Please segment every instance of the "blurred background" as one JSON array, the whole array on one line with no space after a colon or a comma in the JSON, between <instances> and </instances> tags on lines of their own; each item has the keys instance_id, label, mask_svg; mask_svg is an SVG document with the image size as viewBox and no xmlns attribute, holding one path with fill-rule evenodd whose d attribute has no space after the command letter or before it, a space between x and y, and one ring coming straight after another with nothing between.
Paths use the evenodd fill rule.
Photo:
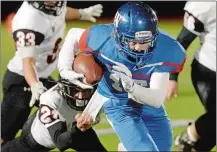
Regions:
<instances>
[{"instance_id":1,"label":"blurred background","mask_svg":"<svg viewBox=\"0 0 217 152\"><path fill-rule=\"evenodd\" d=\"M156 10L158 16L161 17L170 17L168 18L174 17L178 17L183 15L183 8L185 4L185 1L147 1L146 3L150 5L154 10ZM126 2L122 1L93 1L95 2L89 1L68 1L67 4L68 6L76 8L85 8L92 5L100 3L103 5L104 9L104 11L102 17L112 17L115 13L118 7L124 3ZM1 1L1 11L2 19L4 20L9 13L13 11L14 12L16 12L19 7L22 3L22 1Z\"/></svg>"},{"instance_id":2,"label":"blurred background","mask_svg":"<svg viewBox=\"0 0 217 152\"><path fill-rule=\"evenodd\" d=\"M191 64L193 57L194 53L199 45L199 41L197 38L191 45L188 49L187 56L187 60L183 71L180 75L179 80L179 92L178 97L173 99L170 101L165 101L165 106L167 111L170 118L173 129L173 138L186 128L187 124L195 119L204 112L203 108L193 88L190 77ZM184 13L183 9L186 2L184 1L165 1L167 2L159 1L148 1L144 3L148 4L156 11L159 18L159 27L170 35L176 39L182 27L183 23L183 17ZM2 59L0 67L1 71L0 77L2 82L3 75L7 67L7 64L12 57L13 57L15 52L15 48L13 40L10 34L8 34L5 24L5 20L8 15L13 12L16 12L22 3L21 1L1 1L1 25L1 59ZM102 16L95 24L99 24L112 22L114 16L118 7L125 2L123 1L93 1L95 2L87 1L71 1L66 5L76 8L85 8L99 3L103 5L104 9ZM105 117L103 115L101 123L94 127L99 135L100 140L109 151L116 151L119 141L116 135L113 131L111 127L108 123ZM85 21L75 21L71 22L68 22L65 33L66 34L69 29L73 27L87 28L93 24L89 22ZM56 80L58 76L57 70L52 75ZM37 109L33 108L32 113ZM175 149L173 145L173 152ZM16 135L19 136L20 132Z\"/></svg>"}]
</instances>

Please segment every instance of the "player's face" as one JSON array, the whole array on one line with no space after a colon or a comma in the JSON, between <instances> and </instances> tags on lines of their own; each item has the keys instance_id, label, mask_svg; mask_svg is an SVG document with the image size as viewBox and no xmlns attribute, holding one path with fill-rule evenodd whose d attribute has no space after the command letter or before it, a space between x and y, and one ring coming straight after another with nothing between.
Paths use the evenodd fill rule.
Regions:
<instances>
[{"instance_id":1,"label":"player's face","mask_svg":"<svg viewBox=\"0 0 217 152\"><path fill-rule=\"evenodd\" d=\"M85 89L87 90L83 90L78 92L74 95L75 98L80 100L85 99L89 99L91 92L91 90L89 89Z\"/></svg>"},{"instance_id":2,"label":"player's face","mask_svg":"<svg viewBox=\"0 0 217 152\"><path fill-rule=\"evenodd\" d=\"M47 0L45 1L44 2L45 8L49 10L51 10L55 9L55 8L57 1L55 0Z\"/></svg>"},{"instance_id":3,"label":"player's face","mask_svg":"<svg viewBox=\"0 0 217 152\"><path fill-rule=\"evenodd\" d=\"M151 44L151 41L148 41L144 43L138 43L132 40L132 41L129 42L129 46L131 50L135 52L139 52L144 53L145 49L146 51L147 49Z\"/></svg>"}]
</instances>

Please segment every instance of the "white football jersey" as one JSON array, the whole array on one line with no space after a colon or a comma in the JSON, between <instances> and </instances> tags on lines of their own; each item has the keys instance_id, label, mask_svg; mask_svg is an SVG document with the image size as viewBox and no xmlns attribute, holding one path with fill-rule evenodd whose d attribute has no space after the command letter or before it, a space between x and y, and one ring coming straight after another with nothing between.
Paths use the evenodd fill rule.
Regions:
<instances>
[{"instance_id":1,"label":"white football jersey","mask_svg":"<svg viewBox=\"0 0 217 152\"><path fill-rule=\"evenodd\" d=\"M198 50L195 55L196 60L200 63L208 68L213 71L216 71L216 2L187 2L184 9L186 11L184 19L184 26L193 33L199 36L201 43L201 44ZM203 23L204 28L203 32L197 32L195 29L194 21L195 23L195 18L199 20L199 21Z\"/></svg>"},{"instance_id":2,"label":"white football jersey","mask_svg":"<svg viewBox=\"0 0 217 152\"><path fill-rule=\"evenodd\" d=\"M56 85L40 96L40 108L37 112L36 117L33 122L31 128L31 132L33 137L39 144L49 148L54 148L56 147L53 141L47 128L55 124L60 121L65 122L66 122L68 131L70 129L71 129L72 122L75 121L75 116L78 112L70 107L60 94L60 89L58 85ZM43 113L40 116L39 113Z\"/></svg>"},{"instance_id":3,"label":"white football jersey","mask_svg":"<svg viewBox=\"0 0 217 152\"><path fill-rule=\"evenodd\" d=\"M62 13L58 16L48 15L37 9L33 7L25 0L14 17L12 23L13 38L14 38L17 50L14 57L10 61L8 65L9 70L16 73L20 75L24 75L23 71L22 58L22 51L28 52L28 50L35 51L36 63L36 69L39 77L47 78L53 71L56 67L58 58L59 45L64 35L65 25L66 5L63 6L64 8Z\"/></svg>"}]
</instances>

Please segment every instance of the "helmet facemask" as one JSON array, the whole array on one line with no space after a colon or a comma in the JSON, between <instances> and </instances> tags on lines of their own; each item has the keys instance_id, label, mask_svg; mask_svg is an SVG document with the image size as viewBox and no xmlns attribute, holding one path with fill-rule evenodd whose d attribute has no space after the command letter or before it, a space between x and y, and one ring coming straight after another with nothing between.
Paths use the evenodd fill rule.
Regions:
<instances>
[{"instance_id":1,"label":"helmet facemask","mask_svg":"<svg viewBox=\"0 0 217 152\"><path fill-rule=\"evenodd\" d=\"M148 61L152 58L154 52L154 48L158 33L157 33L153 35L141 37L137 36L133 36L121 34L117 32L115 37L117 45L120 51L132 62L136 63L137 66L142 66ZM141 45L146 44L146 48L139 51L135 50L135 46L133 50L131 46L132 43ZM146 32L147 31L142 31L142 32ZM140 32L136 32L136 34ZM141 35L141 31L140 33Z\"/></svg>"},{"instance_id":2,"label":"helmet facemask","mask_svg":"<svg viewBox=\"0 0 217 152\"><path fill-rule=\"evenodd\" d=\"M32 5L35 8L45 13L46 14L50 15L57 16L61 14L63 10L63 8L65 1L59 1L51 0L47 0L45 1L28 1L28 3Z\"/></svg>"},{"instance_id":3,"label":"helmet facemask","mask_svg":"<svg viewBox=\"0 0 217 152\"><path fill-rule=\"evenodd\" d=\"M128 2L120 7L117 12L114 19L114 27L115 39L118 50L130 60L131 62L136 63L136 66L142 66L148 62L152 57L154 53L154 49L156 42L158 34L158 20L156 15L154 11L149 6L144 4L140 2ZM135 43L134 48L132 48L133 44L129 44L132 42Z\"/></svg>"},{"instance_id":4,"label":"helmet facemask","mask_svg":"<svg viewBox=\"0 0 217 152\"><path fill-rule=\"evenodd\" d=\"M88 103L91 97L96 89L97 83L90 86L93 86L93 89L83 89L79 87L74 84L70 83L68 80L62 79L61 78L60 83L61 93L63 97L67 103L71 108L76 110L77 111L83 111Z\"/></svg>"}]
</instances>

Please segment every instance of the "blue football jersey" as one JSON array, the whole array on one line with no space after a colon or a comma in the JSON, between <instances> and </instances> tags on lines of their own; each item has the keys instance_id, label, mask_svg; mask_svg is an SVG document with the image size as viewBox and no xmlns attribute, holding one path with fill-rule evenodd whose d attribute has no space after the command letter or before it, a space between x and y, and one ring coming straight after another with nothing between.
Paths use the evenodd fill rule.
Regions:
<instances>
[{"instance_id":1,"label":"blue football jersey","mask_svg":"<svg viewBox=\"0 0 217 152\"><path fill-rule=\"evenodd\" d=\"M121 81L115 78L111 71L111 67L116 64L114 62L119 62L123 64L128 67L128 69L132 72L132 76L135 82L140 85L144 87L149 87L150 79L153 72L181 72L185 59L185 51L183 47L175 40L167 34L160 30L154 49L153 48L154 53L153 57L142 67L137 67L135 62L133 62L126 57L125 54L120 51L116 44L115 39L114 27L113 24L98 24L100 25L95 25L86 30L83 34L80 40L79 45L81 50L93 54L96 58L98 60L104 65L105 65L104 74L98 86L99 93L109 98L114 98L123 99L128 98L128 94L124 89L121 83Z\"/></svg>"}]
</instances>

